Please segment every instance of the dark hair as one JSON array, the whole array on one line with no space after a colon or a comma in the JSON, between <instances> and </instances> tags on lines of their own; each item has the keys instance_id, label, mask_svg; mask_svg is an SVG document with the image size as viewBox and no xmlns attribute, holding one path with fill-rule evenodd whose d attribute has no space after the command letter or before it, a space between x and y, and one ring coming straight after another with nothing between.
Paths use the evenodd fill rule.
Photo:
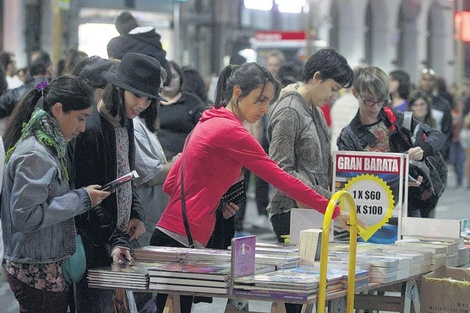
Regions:
<instances>
[{"instance_id":1,"label":"dark hair","mask_svg":"<svg viewBox=\"0 0 470 313\"><path fill-rule=\"evenodd\" d=\"M183 84L184 81L183 72L181 68L176 62L172 61L170 61L171 67L177 72L180 77L180 87L179 89L180 91ZM171 72L167 74L171 77Z\"/></svg>"},{"instance_id":2,"label":"dark hair","mask_svg":"<svg viewBox=\"0 0 470 313\"><path fill-rule=\"evenodd\" d=\"M40 53L39 51L37 58L33 61L31 63L28 68L30 73L31 77L39 75L45 75L47 72L49 67L52 63L50 56L47 52L43 51L41 51Z\"/></svg>"},{"instance_id":3,"label":"dark hair","mask_svg":"<svg viewBox=\"0 0 470 313\"><path fill-rule=\"evenodd\" d=\"M0 64L0 95L4 93L8 88L8 84L6 79L6 75L4 67Z\"/></svg>"},{"instance_id":4,"label":"dark hair","mask_svg":"<svg viewBox=\"0 0 470 313\"><path fill-rule=\"evenodd\" d=\"M279 97L280 89L279 83L266 68L254 62L246 63L240 65L227 65L222 71L219 76L216 89L216 97L214 105L216 107L226 106L229 102L232 96L233 88L236 86L240 86L242 93L239 97L245 97L252 91L260 86L264 89L266 83L270 82L274 84L275 90L275 95L272 101L273 103Z\"/></svg>"},{"instance_id":5,"label":"dark hair","mask_svg":"<svg viewBox=\"0 0 470 313\"><path fill-rule=\"evenodd\" d=\"M128 126L131 120L127 117L125 107L124 94L126 90L124 88L118 87L114 85L109 83L105 88L103 92L102 100L104 104L106 109L110 114L111 116L119 118L119 122L121 126L126 127ZM149 106L155 106L158 100L156 98L152 98Z\"/></svg>"},{"instance_id":6,"label":"dark hair","mask_svg":"<svg viewBox=\"0 0 470 313\"><path fill-rule=\"evenodd\" d=\"M407 111L411 111L411 107L417 100L421 98L421 99L425 100L428 105L428 111L424 119L424 123L425 123L433 128L437 127L435 119L432 116L432 100L431 96L427 93L423 91L419 90L417 90L410 95L408 104Z\"/></svg>"},{"instance_id":7,"label":"dark hair","mask_svg":"<svg viewBox=\"0 0 470 313\"><path fill-rule=\"evenodd\" d=\"M353 71L348 64L346 59L335 50L331 48L326 48L318 51L311 56L307 61L305 65L301 76L302 82L306 83L311 80L316 72L319 72L321 80L331 79L342 85L343 87L348 88L352 85L354 77Z\"/></svg>"},{"instance_id":8,"label":"dark hair","mask_svg":"<svg viewBox=\"0 0 470 313\"><path fill-rule=\"evenodd\" d=\"M13 111L6 127L4 138L4 146L6 151L12 147L21 138L22 124L28 122L39 101L43 98L41 102L44 111L51 113L51 108L59 101L62 105L62 110L66 112L82 110L92 107L95 103L93 93L93 89L78 76L70 75L64 75L52 81L47 87L42 90L34 89L24 96Z\"/></svg>"},{"instance_id":9,"label":"dark hair","mask_svg":"<svg viewBox=\"0 0 470 313\"><path fill-rule=\"evenodd\" d=\"M159 113L160 104L160 100L156 99L155 98L145 110L141 112L139 116L143 119L148 129L152 132L156 132L159 128L159 120L157 120ZM163 67L161 70L161 81L164 82L167 77L167 73L166 71Z\"/></svg>"},{"instance_id":10,"label":"dark hair","mask_svg":"<svg viewBox=\"0 0 470 313\"><path fill-rule=\"evenodd\" d=\"M408 99L409 95L410 95L411 87L410 77L408 73L402 70L395 70L389 73L389 75L395 80L397 80L399 84L398 89L397 91L401 98L406 99Z\"/></svg>"},{"instance_id":11,"label":"dark hair","mask_svg":"<svg viewBox=\"0 0 470 313\"><path fill-rule=\"evenodd\" d=\"M1 64L6 71L7 66L12 63L12 53L3 51L5 52L3 52L0 53L0 66Z\"/></svg>"},{"instance_id":12,"label":"dark hair","mask_svg":"<svg viewBox=\"0 0 470 313\"><path fill-rule=\"evenodd\" d=\"M297 65L293 62L285 62L279 69L278 76L282 86L284 87L299 80L300 72L300 71Z\"/></svg>"},{"instance_id":13,"label":"dark hair","mask_svg":"<svg viewBox=\"0 0 470 313\"><path fill-rule=\"evenodd\" d=\"M59 74L61 75L71 73L72 69L76 66L75 65L85 58L89 56L84 52L74 48L68 48L65 54L64 66L63 71Z\"/></svg>"},{"instance_id":14,"label":"dark hair","mask_svg":"<svg viewBox=\"0 0 470 313\"><path fill-rule=\"evenodd\" d=\"M75 75L80 77L91 86L94 88L105 88L108 83L103 77L102 73L111 69L111 68L117 64L109 59L105 59L98 56L91 56L83 59L78 63L74 67L71 72L72 75Z\"/></svg>"},{"instance_id":15,"label":"dark hair","mask_svg":"<svg viewBox=\"0 0 470 313\"><path fill-rule=\"evenodd\" d=\"M181 87L182 90L190 92L198 96L201 100L205 102L208 100L206 86L203 78L200 74L196 69L188 68L183 68L183 80L184 82Z\"/></svg>"}]
</instances>

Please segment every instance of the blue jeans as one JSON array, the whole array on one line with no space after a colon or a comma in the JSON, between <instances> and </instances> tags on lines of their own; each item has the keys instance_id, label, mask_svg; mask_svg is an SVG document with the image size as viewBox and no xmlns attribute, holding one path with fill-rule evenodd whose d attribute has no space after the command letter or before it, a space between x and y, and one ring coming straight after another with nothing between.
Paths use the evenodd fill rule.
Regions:
<instances>
[{"instance_id":1,"label":"blue jeans","mask_svg":"<svg viewBox=\"0 0 470 313\"><path fill-rule=\"evenodd\" d=\"M35 312L40 313L46 312L51 313L66 313L68 305L68 291L60 292L56 292L39 289L30 286L19 280L7 272L7 277L10 287L19 303L20 313L33 313Z\"/></svg>"},{"instance_id":2,"label":"blue jeans","mask_svg":"<svg viewBox=\"0 0 470 313\"><path fill-rule=\"evenodd\" d=\"M464 173L466 157L464 149L462 147L461 143L457 141L458 142L452 142L450 148L449 162L453 165L454 171L456 175L456 185L458 186L462 185L464 177Z\"/></svg>"}]
</instances>

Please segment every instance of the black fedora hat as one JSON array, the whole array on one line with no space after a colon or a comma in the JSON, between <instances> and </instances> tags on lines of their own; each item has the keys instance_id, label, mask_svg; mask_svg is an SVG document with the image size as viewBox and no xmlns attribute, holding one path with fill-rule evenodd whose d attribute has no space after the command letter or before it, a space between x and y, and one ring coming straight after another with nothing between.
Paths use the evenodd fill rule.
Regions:
<instances>
[{"instance_id":1,"label":"black fedora hat","mask_svg":"<svg viewBox=\"0 0 470 313\"><path fill-rule=\"evenodd\" d=\"M106 71L102 73L102 75L106 81L114 85L134 93L138 95L161 100L162 101L167 101L159 94L161 83L161 66L158 60L146 55L138 53L127 53L114 71Z\"/></svg>"}]
</instances>

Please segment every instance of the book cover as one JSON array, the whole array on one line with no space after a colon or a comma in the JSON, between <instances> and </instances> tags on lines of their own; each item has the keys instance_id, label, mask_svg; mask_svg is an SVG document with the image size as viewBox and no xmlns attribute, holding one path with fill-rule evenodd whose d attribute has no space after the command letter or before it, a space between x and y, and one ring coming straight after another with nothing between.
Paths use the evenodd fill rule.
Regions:
<instances>
[{"instance_id":1,"label":"book cover","mask_svg":"<svg viewBox=\"0 0 470 313\"><path fill-rule=\"evenodd\" d=\"M108 183L101 187L101 190L105 191L114 192L116 188L126 183L130 182L134 179L139 177L138 173L134 170L129 173L118 178Z\"/></svg>"},{"instance_id":2,"label":"book cover","mask_svg":"<svg viewBox=\"0 0 470 313\"><path fill-rule=\"evenodd\" d=\"M256 236L252 235L253 236L247 236L235 238L231 239L231 257L232 269L231 273L232 277L238 277L255 274L255 270Z\"/></svg>"}]
</instances>

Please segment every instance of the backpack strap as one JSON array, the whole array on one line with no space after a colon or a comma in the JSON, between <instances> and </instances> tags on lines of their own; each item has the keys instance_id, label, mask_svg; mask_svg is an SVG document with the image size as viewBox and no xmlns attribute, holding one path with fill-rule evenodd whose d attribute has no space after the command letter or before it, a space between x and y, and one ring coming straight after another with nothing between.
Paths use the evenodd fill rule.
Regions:
<instances>
[{"instance_id":1,"label":"backpack strap","mask_svg":"<svg viewBox=\"0 0 470 313\"><path fill-rule=\"evenodd\" d=\"M420 129L420 123L418 123L413 131L411 129L412 122L413 116L412 117L412 112L408 111L405 111L404 114L404 119L402 125L403 127L407 129L411 132L412 131L411 142L413 145L415 144L417 135Z\"/></svg>"},{"instance_id":2,"label":"backpack strap","mask_svg":"<svg viewBox=\"0 0 470 313\"><path fill-rule=\"evenodd\" d=\"M409 111L405 111L404 114L404 119L402 125L402 126L410 131L411 131L412 114L413 113Z\"/></svg>"}]
</instances>

